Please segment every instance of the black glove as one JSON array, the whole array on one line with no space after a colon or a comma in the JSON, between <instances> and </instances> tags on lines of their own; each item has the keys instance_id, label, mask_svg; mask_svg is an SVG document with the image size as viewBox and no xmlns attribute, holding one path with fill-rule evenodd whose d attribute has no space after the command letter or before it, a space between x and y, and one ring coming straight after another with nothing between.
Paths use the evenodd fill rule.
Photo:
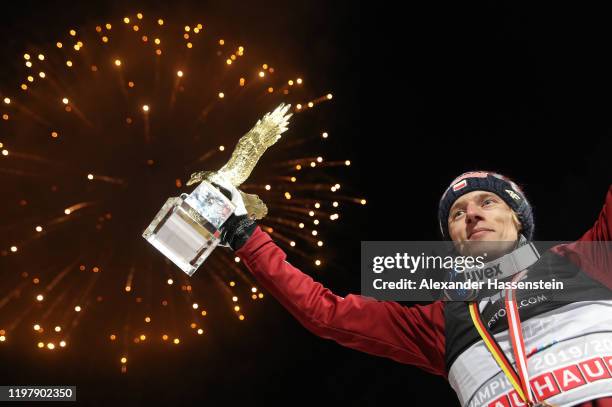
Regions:
<instances>
[{"instance_id":1,"label":"black glove","mask_svg":"<svg viewBox=\"0 0 612 407\"><path fill-rule=\"evenodd\" d=\"M248 240L255 230L257 226L256 222L247 215L241 215L237 216L232 214L228 220L221 226L221 244L231 247L235 251L241 248Z\"/></svg>"},{"instance_id":2,"label":"black glove","mask_svg":"<svg viewBox=\"0 0 612 407\"><path fill-rule=\"evenodd\" d=\"M232 214L227 221L222 224L220 228L221 232L221 245L230 248L235 251L241 248L251 236L257 226L256 222L246 214L238 215ZM226 197L232 201L239 198L239 196L232 196L232 191L214 182L212 184L220 190Z\"/></svg>"}]
</instances>

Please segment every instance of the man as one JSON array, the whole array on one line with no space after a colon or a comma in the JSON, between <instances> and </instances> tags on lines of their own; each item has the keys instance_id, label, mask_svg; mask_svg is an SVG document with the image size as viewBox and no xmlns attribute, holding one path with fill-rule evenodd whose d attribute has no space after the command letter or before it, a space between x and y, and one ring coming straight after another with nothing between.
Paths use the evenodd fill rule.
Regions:
<instances>
[{"instance_id":1,"label":"man","mask_svg":"<svg viewBox=\"0 0 612 407\"><path fill-rule=\"evenodd\" d=\"M604 206L595 224L575 243L556 246L521 269L506 276L513 281L531 278L541 272L553 270L553 276L565 281L574 291L575 301L553 301L548 297L527 292L507 291L479 302L473 301L436 302L408 307L389 301L377 301L357 295L338 296L287 262L285 253L247 215L237 190L230 185L222 185L239 209L223 228L222 241L233 249L260 283L296 318L313 333L351 348L419 367L428 372L445 377L457 393L462 406L513 406L540 405L598 407L612 407L612 277L610 252L584 243L612 241L612 185L608 191ZM460 254L482 242L504 242L497 245L496 261L504 262L532 239L534 227L532 208L521 189L507 177L492 172L476 171L463 174L452 182L443 195L439 205L440 228L444 239L451 240Z\"/></svg>"}]
</instances>

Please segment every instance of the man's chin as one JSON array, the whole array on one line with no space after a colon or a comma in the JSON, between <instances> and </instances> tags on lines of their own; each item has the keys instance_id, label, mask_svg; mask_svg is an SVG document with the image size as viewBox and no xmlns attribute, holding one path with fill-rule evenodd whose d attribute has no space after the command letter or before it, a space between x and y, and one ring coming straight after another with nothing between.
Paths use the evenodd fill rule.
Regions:
<instances>
[{"instance_id":1,"label":"man's chin","mask_svg":"<svg viewBox=\"0 0 612 407\"><path fill-rule=\"evenodd\" d=\"M481 256L485 258L484 262L493 260L506 254L512 251L515 242L511 241L502 241L487 239L475 239L473 240L469 240L462 242L459 252L463 255L476 257Z\"/></svg>"}]
</instances>

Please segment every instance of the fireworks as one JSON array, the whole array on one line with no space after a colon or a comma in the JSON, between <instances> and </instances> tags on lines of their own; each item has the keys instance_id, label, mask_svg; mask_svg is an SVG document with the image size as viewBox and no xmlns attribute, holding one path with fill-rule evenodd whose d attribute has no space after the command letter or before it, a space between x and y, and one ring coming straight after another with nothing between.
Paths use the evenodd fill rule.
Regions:
<instances>
[{"instance_id":1,"label":"fireworks","mask_svg":"<svg viewBox=\"0 0 612 407\"><path fill-rule=\"evenodd\" d=\"M350 159L325 160L324 151L329 132L303 125L314 119L318 105L331 102L334 95L326 90L311 92L302 75L287 73L247 51L246 46L209 31L204 23L178 24L157 16L148 18L140 13L90 27L70 28L44 48L31 47L22 54L23 72L14 84L3 84L0 93L0 175L5 193L0 204L3 211L0 239L0 266L4 277L0 299L0 341L5 346L14 338L39 351L56 351L78 345L88 318L95 318L101 340L116 351L117 366L125 374L132 347L154 343L177 348L207 335L206 318L210 310L232 313L238 322L247 320L247 314L264 296L237 257L227 250L217 249L195 277L190 279L142 241L141 232L166 198L180 194L191 172L217 167L227 159L239 137L266 111L284 101L295 106L293 123L286 137L271 149L242 190L259 195L271 210L260 224L284 250L317 270L325 267L324 249L334 245L325 241L325 233L339 218L342 204L366 204L365 199L340 193L342 185L334 181L331 168L351 166Z\"/></svg>"}]
</instances>

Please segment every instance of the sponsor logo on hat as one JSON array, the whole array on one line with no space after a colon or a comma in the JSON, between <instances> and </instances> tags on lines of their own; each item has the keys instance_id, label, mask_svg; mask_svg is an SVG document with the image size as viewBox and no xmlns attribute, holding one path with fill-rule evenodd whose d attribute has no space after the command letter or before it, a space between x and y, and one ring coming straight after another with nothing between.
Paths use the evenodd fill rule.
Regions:
<instances>
[{"instance_id":1,"label":"sponsor logo on hat","mask_svg":"<svg viewBox=\"0 0 612 407\"><path fill-rule=\"evenodd\" d=\"M470 172L467 172L461 175L454 180L451 184L454 184L464 179L471 178L486 178L489 174L488 172L480 171L474 171Z\"/></svg>"},{"instance_id":2,"label":"sponsor logo on hat","mask_svg":"<svg viewBox=\"0 0 612 407\"><path fill-rule=\"evenodd\" d=\"M506 189L505 192L513 199L517 201L520 201L520 196L515 192L511 190Z\"/></svg>"},{"instance_id":3,"label":"sponsor logo on hat","mask_svg":"<svg viewBox=\"0 0 612 407\"><path fill-rule=\"evenodd\" d=\"M454 192L458 191L462 189L467 186L467 180L465 179L461 181L455 184L454 184L452 188Z\"/></svg>"}]
</instances>

